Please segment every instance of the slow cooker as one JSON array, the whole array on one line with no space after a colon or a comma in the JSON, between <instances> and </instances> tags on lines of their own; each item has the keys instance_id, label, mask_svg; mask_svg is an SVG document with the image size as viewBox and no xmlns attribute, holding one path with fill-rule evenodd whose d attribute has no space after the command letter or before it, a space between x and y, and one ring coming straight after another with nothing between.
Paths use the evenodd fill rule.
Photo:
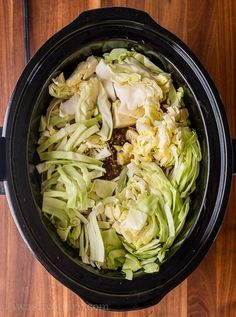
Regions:
<instances>
[{"instance_id":1,"label":"slow cooker","mask_svg":"<svg viewBox=\"0 0 236 317\"><path fill-rule=\"evenodd\" d=\"M236 171L236 141L231 139L224 107L216 87L205 69L186 45L174 35L156 23L147 13L134 9L119 7L92 10L84 12L70 24L50 38L38 51L27 65L17 83L9 104L0 140L0 168L1 194L5 193L15 222L25 242L34 254L50 273L89 304L97 307L114 310L128 310L142 308L158 303L166 294L189 275L201 261L214 241L223 219L230 192L232 176ZM184 229L177 238L159 272L151 274L137 273L132 281L125 280L120 272L111 272L99 271L82 263L78 257L78 253L61 242L52 226L41 213L40 180L35 166L38 162L36 148L40 115L45 111L50 99L47 88L51 79L62 71L69 76L76 64L91 54L100 55L116 47L132 48L146 55L155 63L171 74L175 83L185 87L185 102L188 106L192 124L199 136L203 157L195 191L192 197L191 209Z\"/></svg>"}]
</instances>

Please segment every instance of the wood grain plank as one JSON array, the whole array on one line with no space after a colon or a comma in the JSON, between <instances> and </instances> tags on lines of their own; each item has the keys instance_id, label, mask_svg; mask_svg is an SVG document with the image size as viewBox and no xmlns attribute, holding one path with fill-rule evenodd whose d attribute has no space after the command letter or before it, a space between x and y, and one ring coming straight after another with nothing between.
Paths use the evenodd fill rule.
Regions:
<instances>
[{"instance_id":1,"label":"wood grain plank","mask_svg":"<svg viewBox=\"0 0 236 317\"><path fill-rule=\"evenodd\" d=\"M201 10L196 16L196 7L190 0L188 13L189 21L188 29L189 31L188 44L203 63L215 81L224 101L232 135L235 136L235 120L236 116L235 99L235 53L236 49L235 42L236 29L233 23L233 16L236 14L235 1L213 2L209 6L209 1L202 1ZM235 179L234 182L231 197L224 224L216 242L206 258L195 272L191 276L188 280L188 306L189 316L235 316L236 312L235 289L236 278L233 271L236 250L234 237L236 225L233 213L235 209Z\"/></svg>"},{"instance_id":2,"label":"wood grain plank","mask_svg":"<svg viewBox=\"0 0 236 317\"><path fill-rule=\"evenodd\" d=\"M226 2L222 5L221 1L217 1L218 21L218 46L216 63L219 69L219 73L217 77L217 83L226 107L226 109L232 136L236 137L236 80L235 76L236 68L236 40L236 26L234 22L236 14L236 5L235 1L231 0ZM231 195L225 219L220 233L216 242L216 251L217 269L216 273L217 289L217 299L216 297L217 313L218 317L222 316L233 317L236 315L236 276L235 272L236 262L236 241L235 237L236 229L236 219L235 215L236 205L236 178L234 178Z\"/></svg>"},{"instance_id":3,"label":"wood grain plank","mask_svg":"<svg viewBox=\"0 0 236 317\"><path fill-rule=\"evenodd\" d=\"M2 213L2 218L0 224L0 243L2 253L0 259L0 316L13 317L31 316L68 317L77 315L84 317L106 317L111 316L116 317L133 316L144 317L148 316L171 317L202 317L206 316L215 317L230 317L236 316L236 276L234 272L236 260L236 244L235 239L236 219L234 213L235 209L236 185L234 180L230 202L224 224L216 242L207 256L195 272L185 281L165 297L160 304L144 310L126 313L99 311L89 307L77 296L54 279L35 259L28 250L20 237L10 216L5 198L0 197L0 209ZM224 100L232 134L236 138L236 129L235 125L236 111L235 101L236 97L235 77L236 27L234 21L236 14L236 4L235 0L215 1L174 0L162 1L148 0L144 1L132 0L84 0L78 1L70 0L66 1L60 0L30 0L30 27L31 55L54 33L77 17L84 10L98 7L111 6L127 6L145 10L161 25L174 33L186 42L206 67L214 79ZM10 94L24 65L23 21L22 16L22 1L10 1L0 0L0 89L1 93L0 104L0 125L3 121L3 117Z\"/></svg>"},{"instance_id":4,"label":"wood grain plank","mask_svg":"<svg viewBox=\"0 0 236 317\"><path fill-rule=\"evenodd\" d=\"M1 249L0 264L0 316L11 317L17 314L17 307L15 307L15 303L23 301L28 302L27 293L27 283L30 279L30 262L33 256L29 256L29 252L19 236L10 214L10 212L5 197L0 197L0 209L1 213L0 232ZM6 1L2 0L0 3L0 90L1 94L0 101L0 123L2 127L5 112L11 93L18 78L24 67L23 14L22 16L23 9L21 1ZM23 259L28 259L28 265ZM22 287L19 293L20 284Z\"/></svg>"}]
</instances>

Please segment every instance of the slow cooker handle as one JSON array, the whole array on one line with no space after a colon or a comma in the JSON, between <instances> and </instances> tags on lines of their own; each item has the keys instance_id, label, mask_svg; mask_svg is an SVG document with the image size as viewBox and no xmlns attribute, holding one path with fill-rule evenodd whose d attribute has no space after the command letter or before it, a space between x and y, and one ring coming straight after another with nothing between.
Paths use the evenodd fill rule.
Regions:
<instances>
[{"instance_id":1,"label":"slow cooker handle","mask_svg":"<svg viewBox=\"0 0 236 317\"><path fill-rule=\"evenodd\" d=\"M233 173L236 177L236 139L232 139L233 156Z\"/></svg>"},{"instance_id":2,"label":"slow cooker handle","mask_svg":"<svg viewBox=\"0 0 236 317\"><path fill-rule=\"evenodd\" d=\"M5 139L6 138L2 137L2 127L0 127L0 195L4 195L5 193L3 181L5 180Z\"/></svg>"},{"instance_id":3,"label":"slow cooker handle","mask_svg":"<svg viewBox=\"0 0 236 317\"><path fill-rule=\"evenodd\" d=\"M109 8L104 8L94 9L82 12L70 25L70 26L74 27L80 27L84 25L88 25L92 23L96 23L100 21L104 21L108 19L112 20L116 19L123 20L130 20L138 22L144 24L157 27L157 23L153 20L149 14L143 11L131 8L123 7L107 7Z\"/></svg>"}]
</instances>

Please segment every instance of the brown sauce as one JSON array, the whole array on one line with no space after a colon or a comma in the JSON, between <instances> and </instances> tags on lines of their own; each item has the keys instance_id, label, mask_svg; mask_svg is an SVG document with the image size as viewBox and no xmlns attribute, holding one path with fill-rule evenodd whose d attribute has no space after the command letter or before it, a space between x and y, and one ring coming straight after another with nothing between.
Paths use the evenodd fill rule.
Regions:
<instances>
[{"instance_id":1,"label":"brown sauce","mask_svg":"<svg viewBox=\"0 0 236 317\"><path fill-rule=\"evenodd\" d=\"M128 129L128 127L125 128L115 129L114 128L113 133L111 138L108 142L112 155L104 160L104 165L102 166L106 169L107 173L104 175L104 179L110 180L113 179L119 175L122 169L122 166L117 164L117 152L114 146L116 145L123 146L126 141L125 136Z\"/></svg>"}]
</instances>

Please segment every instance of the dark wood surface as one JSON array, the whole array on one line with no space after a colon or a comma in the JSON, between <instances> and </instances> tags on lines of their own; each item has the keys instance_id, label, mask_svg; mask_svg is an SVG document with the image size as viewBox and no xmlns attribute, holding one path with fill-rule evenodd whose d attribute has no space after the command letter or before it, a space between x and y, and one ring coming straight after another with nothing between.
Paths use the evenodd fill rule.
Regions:
<instances>
[{"instance_id":1,"label":"dark wood surface","mask_svg":"<svg viewBox=\"0 0 236 317\"><path fill-rule=\"evenodd\" d=\"M235 176L226 216L218 237L207 256L191 276L166 296L160 304L141 311L125 313L115 313L98 311L87 306L75 295L54 279L33 256L25 245L16 228L10 213L5 197L0 197L0 301L0 317L42 316L59 317L80 316L84 317L91 316L97 317L118 316L200 317L236 317L236 311L236 200L236 178ZM128 6L146 10L159 23L180 37L193 51L199 58L214 79L224 101L231 131L232 137L236 137L236 39L236 0L230 0L148 0L144 1L140 0L82 0L30 0L29 4L30 26L31 56L55 32L78 16L83 10L103 6ZM21 0L0 0L0 124L2 125L5 112L10 95L19 76L24 66L24 56L23 9Z\"/></svg>"}]
</instances>

